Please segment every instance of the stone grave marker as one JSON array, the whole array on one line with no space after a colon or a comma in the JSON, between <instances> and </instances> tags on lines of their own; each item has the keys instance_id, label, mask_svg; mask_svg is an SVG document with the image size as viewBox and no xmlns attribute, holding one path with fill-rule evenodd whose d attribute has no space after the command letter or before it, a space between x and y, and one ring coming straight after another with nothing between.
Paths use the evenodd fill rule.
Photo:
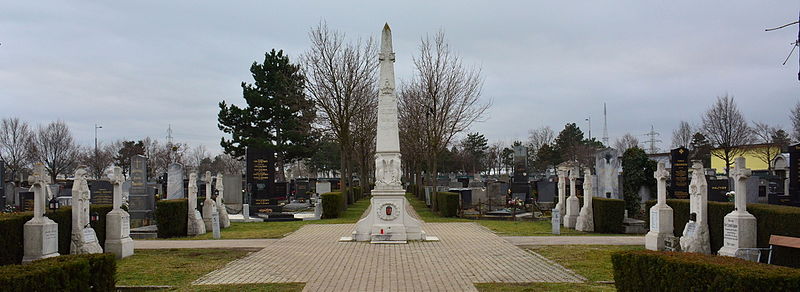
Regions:
<instances>
[{"instance_id":1,"label":"stone grave marker","mask_svg":"<svg viewBox=\"0 0 800 292\"><path fill-rule=\"evenodd\" d=\"M205 225L199 211L197 209L197 191L198 193L197 176L195 172L189 174L188 194L187 235L192 236L198 235L206 233Z\"/></svg>"},{"instance_id":2,"label":"stone grave marker","mask_svg":"<svg viewBox=\"0 0 800 292\"><path fill-rule=\"evenodd\" d=\"M560 210L557 208L553 209L552 208L551 224L552 230L552 234L560 234L561 220Z\"/></svg>"},{"instance_id":3,"label":"stone grave marker","mask_svg":"<svg viewBox=\"0 0 800 292\"><path fill-rule=\"evenodd\" d=\"M670 163L671 167L670 172L670 176L669 197L677 199L687 199L689 195L689 150L683 147L679 147L670 151Z\"/></svg>"},{"instance_id":4,"label":"stone grave marker","mask_svg":"<svg viewBox=\"0 0 800 292\"><path fill-rule=\"evenodd\" d=\"M580 210L580 202L576 194L577 192L577 181L579 177L578 168L577 166L573 166L570 170L569 176L570 186L570 195L567 199L566 206L566 215L564 219L564 227L575 229Z\"/></svg>"},{"instance_id":5,"label":"stone grave marker","mask_svg":"<svg viewBox=\"0 0 800 292\"><path fill-rule=\"evenodd\" d=\"M735 257L745 257L739 252L743 249L756 248L756 241L757 219L746 210L747 198L747 180L752 174L750 169L745 168L745 157L737 157L735 161L735 167L731 172L731 176L735 182L735 209L724 217L724 243L722 247L718 252L719 255Z\"/></svg>"},{"instance_id":6,"label":"stone grave marker","mask_svg":"<svg viewBox=\"0 0 800 292\"><path fill-rule=\"evenodd\" d=\"M91 196L91 204L102 205L113 205L113 187L111 182L103 180L95 180L91 182L90 181L89 185Z\"/></svg>"},{"instance_id":7,"label":"stone grave marker","mask_svg":"<svg viewBox=\"0 0 800 292\"><path fill-rule=\"evenodd\" d=\"M216 183L215 187L217 191L217 195L215 201L216 206L219 219L219 224L221 228L226 228L230 227L230 221L228 212L226 207L223 201L224 187L224 176L222 173L218 173L215 179Z\"/></svg>"},{"instance_id":8,"label":"stone grave marker","mask_svg":"<svg viewBox=\"0 0 800 292\"><path fill-rule=\"evenodd\" d=\"M597 184L594 191L595 196L599 196L605 198L619 198L620 194L618 177L621 164L619 151L612 148L606 148L596 152L595 157L595 164Z\"/></svg>"},{"instance_id":9,"label":"stone grave marker","mask_svg":"<svg viewBox=\"0 0 800 292\"><path fill-rule=\"evenodd\" d=\"M693 161L691 184L689 188L690 200L690 220L685 227L683 235L680 239L681 250L687 252L692 252L710 254L710 238L707 220L708 185L705 177L705 173L701 161Z\"/></svg>"},{"instance_id":10,"label":"stone grave marker","mask_svg":"<svg viewBox=\"0 0 800 292\"><path fill-rule=\"evenodd\" d=\"M243 201L242 181L242 177L240 173L236 173L234 174L229 174L224 176L223 180L224 189L224 193L223 198L226 205L232 205L238 207L242 205Z\"/></svg>"},{"instance_id":11,"label":"stone grave marker","mask_svg":"<svg viewBox=\"0 0 800 292\"><path fill-rule=\"evenodd\" d=\"M577 219L576 230L580 231L589 232L594 232L592 201L594 186L593 188L594 177L591 173L591 169L587 167L584 169L584 173L583 194L584 204Z\"/></svg>"},{"instance_id":12,"label":"stone grave marker","mask_svg":"<svg viewBox=\"0 0 800 292\"><path fill-rule=\"evenodd\" d=\"M667 243L674 242L673 212L672 208L667 205L666 200L667 195L666 182L668 173L665 168L663 162L658 162L656 172L653 174L657 181L657 204L651 207L649 211L650 225L650 229L645 238L645 247L650 250L664 251L668 249Z\"/></svg>"},{"instance_id":13,"label":"stone grave marker","mask_svg":"<svg viewBox=\"0 0 800 292\"><path fill-rule=\"evenodd\" d=\"M254 147L248 147L246 155L246 167L247 171L246 180L250 194L250 199L249 206L252 211L266 213L266 210L271 210L272 205L270 201L272 197L274 187L275 155L271 149L258 148Z\"/></svg>"},{"instance_id":14,"label":"stone grave marker","mask_svg":"<svg viewBox=\"0 0 800 292\"><path fill-rule=\"evenodd\" d=\"M316 193L320 195L322 194L331 192L331 183L326 181L317 181L316 184Z\"/></svg>"},{"instance_id":15,"label":"stone grave marker","mask_svg":"<svg viewBox=\"0 0 800 292\"><path fill-rule=\"evenodd\" d=\"M556 209L558 209L561 215L566 213L566 190L569 168L563 165L558 167L557 171L558 177L558 201L556 205Z\"/></svg>"},{"instance_id":16,"label":"stone grave marker","mask_svg":"<svg viewBox=\"0 0 800 292\"><path fill-rule=\"evenodd\" d=\"M129 211L128 211L132 219L140 220L152 218L152 213L154 209L154 199L147 187L147 157L140 155L136 155L131 158L131 165L130 172L131 184L128 195Z\"/></svg>"},{"instance_id":17,"label":"stone grave marker","mask_svg":"<svg viewBox=\"0 0 800 292\"><path fill-rule=\"evenodd\" d=\"M213 178L210 171L206 171L203 181L204 181L205 191L206 195L203 203L202 214L204 223L207 230L211 230L213 226L212 223L212 219L213 213L217 212L217 208L215 203L212 199L212 193L213 195L212 186Z\"/></svg>"},{"instance_id":18,"label":"stone grave marker","mask_svg":"<svg viewBox=\"0 0 800 292\"><path fill-rule=\"evenodd\" d=\"M173 163L168 166L167 184L167 188L166 199L181 199L185 197L184 184L184 172L183 165L177 163Z\"/></svg>"},{"instance_id":19,"label":"stone grave marker","mask_svg":"<svg viewBox=\"0 0 800 292\"><path fill-rule=\"evenodd\" d=\"M34 173L27 179L32 185L30 189L33 196L33 201L28 204L32 209L34 217L23 225L23 257L22 262L27 263L39 259L59 256L58 249L58 225L52 220L45 216L46 204L45 199L47 190L46 186L50 183L49 177L45 172L44 165L38 162L34 167Z\"/></svg>"},{"instance_id":20,"label":"stone grave marker","mask_svg":"<svg viewBox=\"0 0 800 292\"><path fill-rule=\"evenodd\" d=\"M84 254L103 253L102 247L99 244L94 229L89 225L90 221L90 189L86 180L87 174L86 169L81 166L75 172L74 177L74 181L72 189L72 231L70 249L70 254Z\"/></svg>"},{"instance_id":21,"label":"stone grave marker","mask_svg":"<svg viewBox=\"0 0 800 292\"><path fill-rule=\"evenodd\" d=\"M113 186L113 209L106 216L106 230L105 251L115 254L119 260L134 254L134 245L133 241L130 237L130 215L124 210L120 208L122 204L122 185L124 182L124 176L121 168L116 166L110 179Z\"/></svg>"}]
</instances>

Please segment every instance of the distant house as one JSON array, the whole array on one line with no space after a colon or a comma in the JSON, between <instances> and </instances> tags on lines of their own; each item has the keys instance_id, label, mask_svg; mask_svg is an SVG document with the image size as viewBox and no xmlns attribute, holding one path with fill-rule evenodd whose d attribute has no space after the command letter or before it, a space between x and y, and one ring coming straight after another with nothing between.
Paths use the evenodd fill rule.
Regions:
<instances>
[{"instance_id":1,"label":"distant house","mask_svg":"<svg viewBox=\"0 0 800 292\"><path fill-rule=\"evenodd\" d=\"M655 153L647 154L647 155L649 159L658 162L663 162L666 169L670 169L671 167L671 155L670 151L665 153Z\"/></svg>"},{"instance_id":2,"label":"distant house","mask_svg":"<svg viewBox=\"0 0 800 292\"><path fill-rule=\"evenodd\" d=\"M765 143L763 144L754 144L737 146L744 151L737 153L737 156L732 158L730 167L734 168L734 161L736 157L744 157L746 160L746 167L754 171L767 171L769 168L769 159L764 160L764 153L769 152L771 158L782 152L781 151L779 144ZM718 174L725 174L725 161L717 156L718 155L722 156L723 148L715 148L711 150L711 168L714 168Z\"/></svg>"}]
</instances>

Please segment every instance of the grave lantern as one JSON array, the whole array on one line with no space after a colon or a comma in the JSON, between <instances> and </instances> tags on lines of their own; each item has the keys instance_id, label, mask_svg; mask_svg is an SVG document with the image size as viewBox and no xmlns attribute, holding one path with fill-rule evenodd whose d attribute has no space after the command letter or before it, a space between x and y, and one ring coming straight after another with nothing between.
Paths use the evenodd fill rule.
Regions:
<instances>
[{"instance_id":1,"label":"grave lantern","mask_svg":"<svg viewBox=\"0 0 800 292\"><path fill-rule=\"evenodd\" d=\"M59 204L58 200L54 197L49 201L49 208L53 211L57 210L60 207Z\"/></svg>"},{"instance_id":2,"label":"grave lantern","mask_svg":"<svg viewBox=\"0 0 800 292\"><path fill-rule=\"evenodd\" d=\"M99 214L96 212L94 212L92 213L90 218L91 222L95 222L99 220Z\"/></svg>"}]
</instances>

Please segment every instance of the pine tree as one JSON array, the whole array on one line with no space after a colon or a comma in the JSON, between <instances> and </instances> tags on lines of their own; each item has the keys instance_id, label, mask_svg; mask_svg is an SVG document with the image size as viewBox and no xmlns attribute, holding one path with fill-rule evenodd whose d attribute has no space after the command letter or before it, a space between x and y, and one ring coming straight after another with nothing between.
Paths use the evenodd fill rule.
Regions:
<instances>
[{"instance_id":1,"label":"pine tree","mask_svg":"<svg viewBox=\"0 0 800 292\"><path fill-rule=\"evenodd\" d=\"M219 103L218 128L231 136L231 140L222 138L220 143L226 153L237 158L244 156L247 147L261 147L273 149L276 154L277 176L278 180L284 180L284 164L294 160L310 157L313 152L315 137L312 126L315 116L313 102L305 93L305 79L298 65L290 63L289 57L284 55L282 50L277 51L273 50L265 54L263 64L253 63L250 68L255 83L250 84L242 82L243 97L248 105L244 109L232 104L228 105L223 101Z\"/></svg>"}]
</instances>

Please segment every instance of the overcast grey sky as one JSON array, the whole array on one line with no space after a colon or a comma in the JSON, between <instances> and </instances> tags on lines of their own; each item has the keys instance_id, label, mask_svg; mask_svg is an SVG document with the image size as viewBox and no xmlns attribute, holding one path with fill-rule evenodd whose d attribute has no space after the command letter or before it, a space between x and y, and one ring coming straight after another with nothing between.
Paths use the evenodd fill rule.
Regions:
<instances>
[{"instance_id":1,"label":"overcast grey sky","mask_svg":"<svg viewBox=\"0 0 800 292\"><path fill-rule=\"evenodd\" d=\"M485 122L474 125L471 130L483 133L491 140L526 139L528 130L548 124L558 132L567 122L576 122L584 131L588 126L584 119L592 115L592 136L602 135L602 102L608 102L608 125L611 141L628 132L638 136L648 131L651 124L661 133L662 149L669 147L671 132L682 119L695 123L717 95L732 94L748 119L789 127L788 109L800 99L797 52L787 66L781 66L799 32L797 26L768 33L763 29L798 20L799 1L680 1L667 1L311 1L2 1L0 10L0 117L17 116L35 125L58 119L66 121L82 145L92 144L94 123L101 123L100 140L139 139L148 136L163 140L170 123L177 141L206 145L212 152L218 152L221 133L215 126L219 100L242 105L240 81L250 82L249 65L271 48L284 49L294 60L309 47L307 31L322 20L353 38L377 37L385 21L392 25L398 80L410 79L412 58L423 35L444 29L454 50L468 63L481 66L485 79L483 98L494 102Z\"/></svg>"}]
</instances>

